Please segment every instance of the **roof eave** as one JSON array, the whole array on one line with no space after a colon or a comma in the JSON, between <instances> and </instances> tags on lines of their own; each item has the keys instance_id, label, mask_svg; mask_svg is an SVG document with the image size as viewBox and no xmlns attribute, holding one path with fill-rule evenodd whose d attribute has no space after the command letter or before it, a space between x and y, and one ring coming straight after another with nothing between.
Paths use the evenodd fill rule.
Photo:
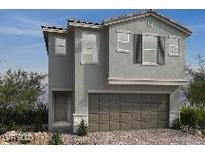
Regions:
<instances>
[{"instance_id":1,"label":"roof eave","mask_svg":"<svg viewBox=\"0 0 205 154\"><path fill-rule=\"evenodd\" d=\"M49 54L48 49L48 35L47 31L42 30L42 31L44 38L45 45L46 49L47 55Z\"/></svg>"},{"instance_id":2,"label":"roof eave","mask_svg":"<svg viewBox=\"0 0 205 154\"><path fill-rule=\"evenodd\" d=\"M68 25L72 27L79 27L88 28L99 29L103 27L103 25L98 25L90 24L82 23L72 22L68 22Z\"/></svg>"}]
</instances>

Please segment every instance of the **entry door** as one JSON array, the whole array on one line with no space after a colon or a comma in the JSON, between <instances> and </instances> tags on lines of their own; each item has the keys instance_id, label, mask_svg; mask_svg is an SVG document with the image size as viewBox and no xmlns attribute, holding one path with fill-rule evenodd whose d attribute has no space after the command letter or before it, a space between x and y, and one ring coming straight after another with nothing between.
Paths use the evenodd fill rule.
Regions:
<instances>
[{"instance_id":1,"label":"entry door","mask_svg":"<svg viewBox=\"0 0 205 154\"><path fill-rule=\"evenodd\" d=\"M68 103L69 103L68 98L68 94L66 93L55 93L54 96L54 101L55 105L54 110L55 117L55 121L66 121L69 119L67 119Z\"/></svg>"}]
</instances>

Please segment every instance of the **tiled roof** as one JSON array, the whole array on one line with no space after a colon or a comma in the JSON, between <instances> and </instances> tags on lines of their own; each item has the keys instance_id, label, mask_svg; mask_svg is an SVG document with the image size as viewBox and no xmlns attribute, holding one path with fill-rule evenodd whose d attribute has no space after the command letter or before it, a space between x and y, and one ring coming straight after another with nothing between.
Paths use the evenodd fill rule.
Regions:
<instances>
[{"instance_id":1,"label":"tiled roof","mask_svg":"<svg viewBox=\"0 0 205 154\"><path fill-rule=\"evenodd\" d=\"M149 11L138 11L134 13L119 15L121 16L114 17L107 19L103 20L103 24L107 23L112 21L112 22L117 20L121 20L127 18L127 17L131 17L139 15L142 15L148 12Z\"/></svg>"},{"instance_id":2,"label":"tiled roof","mask_svg":"<svg viewBox=\"0 0 205 154\"><path fill-rule=\"evenodd\" d=\"M61 27L49 26L43 26L42 24L41 28L43 29L47 29L58 30L62 30L67 31L69 29Z\"/></svg>"},{"instance_id":3,"label":"tiled roof","mask_svg":"<svg viewBox=\"0 0 205 154\"><path fill-rule=\"evenodd\" d=\"M96 23L88 21L85 21L73 19L69 19L68 22L68 28L59 27L51 26L41 26L43 30L44 29L50 29L55 31L56 30L60 30L67 31L69 30L69 26L73 25L76 26L82 26L87 27L100 28L98 27L109 25L114 23L118 23L124 20L131 20L132 18L143 17L151 15L153 15L166 22L182 30L190 35L192 33L190 29L183 25L178 22L175 21L158 13L155 11L150 9L150 10L143 11L139 12L139 11L134 13L128 14L127 14L113 18L107 19L109 20L105 20L101 23Z\"/></svg>"},{"instance_id":4,"label":"tiled roof","mask_svg":"<svg viewBox=\"0 0 205 154\"><path fill-rule=\"evenodd\" d=\"M73 19L68 19L68 22L71 23L80 23L92 25L103 25L99 23L89 22L91 21L85 21Z\"/></svg>"},{"instance_id":5,"label":"tiled roof","mask_svg":"<svg viewBox=\"0 0 205 154\"><path fill-rule=\"evenodd\" d=\"M129 14L124 15L108 19L109 20L105 20L104 19L103 24L107 24L112 23L116 21L120 21L124 19L135 17L141 16L145 15L143 16L149 16L147 15L153 14L164 19L165 20L183 29L186 31L189 31L187 32L192 33L190 29L185 26L181 24L178 23L180 22L177 22L171 19L170 18L160 14L155 11L151 9L149 10L143 11L135 13Z\"/></svg>"}]
</instances>

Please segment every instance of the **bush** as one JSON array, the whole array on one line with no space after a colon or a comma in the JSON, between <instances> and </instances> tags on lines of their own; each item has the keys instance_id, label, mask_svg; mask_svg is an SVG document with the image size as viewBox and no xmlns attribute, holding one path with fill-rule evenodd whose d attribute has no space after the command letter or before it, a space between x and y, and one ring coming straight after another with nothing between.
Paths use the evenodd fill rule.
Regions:
<instances>
[{"instance_id":1,"label":"bush","mask_svg":"<svg viewBox=\"0 0 205 154\"><path fill-rule=\"evenodd\" d=\"M2 74L0 74L0 124L7 126L8 126L9 129L15 129L15 125L30 125L35 123L36 125L36 130L41 130L42 125L43 123L47 123L48 115L48 111L45 97L43 96L45 93L45 89L47 84L43 84L42 80L43 81L47 75L35 73L33 72L29 73L22 70L12 71L13 70L8 70L8 71Z\"/></svg>"},{"instance_id":2,"label":"bush","mask_svg":"<svg viewBox=\"0 0 205 154\"><path fill-rule=\"evenodd\" d=\"M178 118L174 119L172 128L176 130L180 130L181 126L181 122L179 116Z\"/></svg>"},{"instance_id":3,"label":"bush","mask_svg":"<svg viewBox=\"0 0 205 154\"><path fill-rule=\"evenodd\" d=\"M14 121L10 121L8 125L8 130L16 130L16 123Z\"/></svg>"},{"instance_id":4,"label":"bush","mask_svg":"<svg viewBox=\"0 0 205 154\"><path fill-rule=\"evenodd\" d=\"M28 108L20 112L17 108L10 108L11 104L7 104L3 106L0 106L0 120L0 124L1 124L8 127L8 130L14 130L16 129L16 125L19 126L32 126L32 130L36 132L40 131L44 131L47 130L43 128L43 124L47 124L48 122L48 107L46 103L44 102L37 102L39 103L34 106L31 106ZM4 110L1 110L2 107L3 108L4 106Z\"/></svg>"},{"instance_id":5,"label":"bush","mask_svg":"<svg viewBox=\"0 0 205 154\"><path fill-rule=\"evenodd\" d=\"M87 124L85 124L84 120L81 120L80 125L79 125L77 134L80 136L84 136L87 135L88 131L88 127Z\"/></svg>"},{"instance_id":6,"label":"bush","mask_svg":"<svg viewBox=\"0 0 205 154\"><path fill-rule=\"evenodd\" d=\"M196 128L197 122L197 109L198 108L189 106L187 107L182 107L181 109L180 116L180 120L183 126L188 126L189 130L191 128L195 129L193 128Z\"/></svg>"},{"instance_id":7,"label":"bush","mask_svg":"<svg viewBox=\"0 0 205 154\"><path fill-rule=\"evenodd\" d=\"M7 130L6 126L0 124L0 135L4 134Z\"/></svg>"},{"instance_id":8,"label":"bush","mask_svg":"<svg viewBox=\"0 0 205 154\"><path fill-rule=\"evenodd\" d=\"M197 116L197 125L200 127L198 128L205 129L205 108L200 107L199 109L198 107Z\"/></svg>"},{"instance_id":9,"label":"bush","mask_svg":"<svg viewBox=\"0 0 205 154\"><path fill-rule=\"evenodd\" d=\"M58 131L57 133L52 135L52 138L50 142L49 143L49 144L54 145L61 145L63 143L61 139L60 133Z\"/></svg>"}]
</instances>

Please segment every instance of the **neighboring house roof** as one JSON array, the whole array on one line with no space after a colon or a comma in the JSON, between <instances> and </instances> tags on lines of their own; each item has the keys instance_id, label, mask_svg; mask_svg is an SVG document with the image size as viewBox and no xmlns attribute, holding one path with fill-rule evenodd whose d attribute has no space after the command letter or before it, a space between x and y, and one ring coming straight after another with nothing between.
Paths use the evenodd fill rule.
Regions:
<instances>
[{"instance_id":1,"label":"neighboring house roof","mask_svg":"<svg viewBox=\"0 0 205 154\"><path fill-rule=\"evenodd\" d=\"M51 26L41 26L43 32L47 50L48 52L48 33L67 33L71 31L72 31L72 27L77 27L92 28L96 29L115 24L117 24L128 21L136 19L143 18L148 16L152 16L176 28L183 32L189 36L192 34L192 31L188 28L182 25L171 19L160 14L155 11L150 9L150 10L145 11L131 14L127 14L122 16L119 16L115 18L111 18L107 20L105 20L101 23L95 23L87 21L78 20L74 19L70 19L66 22L68 22L67 28Z\"/></svg>"}]
</instances>

